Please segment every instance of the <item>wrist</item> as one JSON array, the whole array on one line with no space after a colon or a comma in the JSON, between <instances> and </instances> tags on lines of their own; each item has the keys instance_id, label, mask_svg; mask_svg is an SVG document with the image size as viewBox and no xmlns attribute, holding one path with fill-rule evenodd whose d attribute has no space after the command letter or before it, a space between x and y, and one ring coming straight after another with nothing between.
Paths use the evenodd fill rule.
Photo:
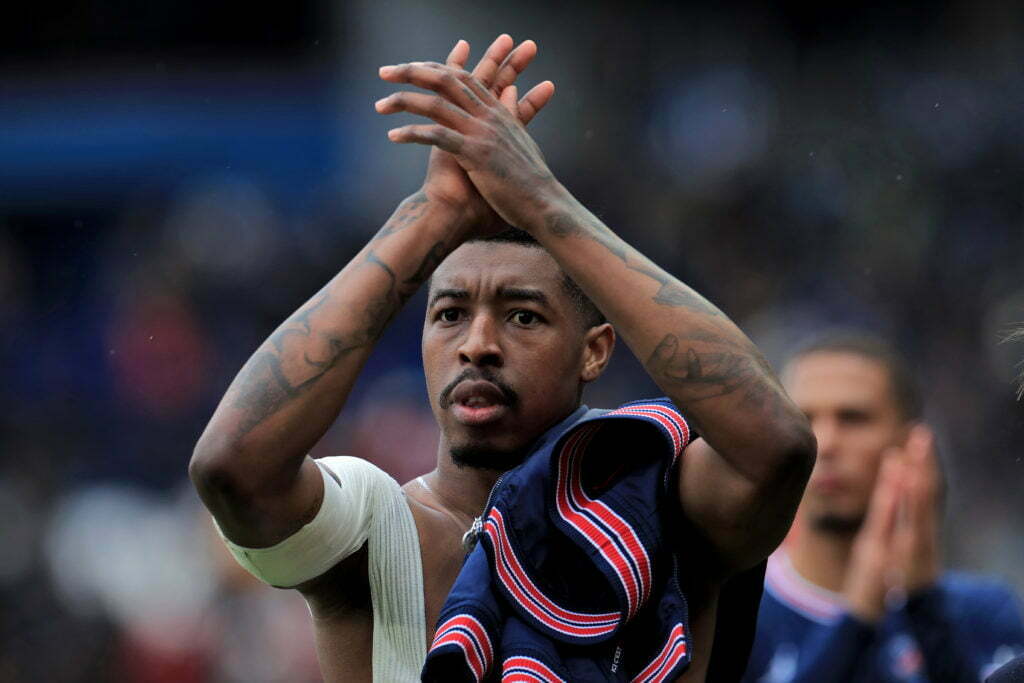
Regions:
<instances>
[{"instance_id":1,"label":"wrist","mask_svg":"<svg viewBox=\"0 0 1024 683\"><path fill-rule=\"evenodd\" d=\"M582 207L578 201L557 179L552 176L538 184L530 195L530 200L518 213L515 227L525 231L538 238L543 234L549 216L555 213L568 213Z\"/></svg>"},{"instance_id":2,"label":"wrist","mask_svg":"<svg viewBox=\"0 0 1024 683\"><path fill-rule=\"evenodd\" d=\"M471 233L473 229L488 219L493 212L488 204L478 197L466 199L462 198L453 198L432 189L429 184L425 184L417 193L427 199L436 215L444 222L453 234Z\"/></svg>"},{"instance_id":3,"label":"wrist","mask_svg":"<svg viewBox=\"0 0 1024 683\"><path fill-rule=\"evenodd\" d=\"M418 231L429 236L432 240L441 241L453 249L463 242L472 233L474 228L482 220L477 211L473 211L465 202L460 202L437 196L425 187L412 195L406 201L418 197L426 203L419 222L420 226Z\"/></svg>"},{"instance_id":4,"label":"wrist","mask_svg":"<svg viewBox=\"0 0 1024 683\"><path fill-rule=\"evenodd\" d=\"M849 597L846 602L846 609L849 614L861 623L868 625L874 625L878 623L884 615L885 611L883 601L851 599Z\"/></svg>"},{"instance_id":5,"label":"wrist","mask_svg":"<svg viewBox=\"0 0 1024 683\"><path fill-rule=\"evenodd\" d=\"M850 577L854 580L848 579L843 594L847 611L861 622L868 624L875 624L884 616L886 609L886 594L884 586L880 580L864 580L860 577Z\"/></svg>"}]
</instances>

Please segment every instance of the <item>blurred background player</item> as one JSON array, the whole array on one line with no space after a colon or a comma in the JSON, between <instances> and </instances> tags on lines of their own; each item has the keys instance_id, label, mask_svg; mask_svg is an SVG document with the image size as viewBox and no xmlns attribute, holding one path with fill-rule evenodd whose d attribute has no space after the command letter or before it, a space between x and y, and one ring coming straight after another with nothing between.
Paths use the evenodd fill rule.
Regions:
<instances>
[{"instance_id":1,"label":"blurred background player","mask_svg":"<svg viewBox=\"0 0 1024 683\"><path fill-rule=\"evenodd\" d=\"M782 376L792 398L809 418L818 441L818 458L789 541L770 558L754 651L745 680L775 683L813 681L978 681L1024 646L1020 602L1007 586L991 580L941 568L940 523L944 483L936 457L933 432L921 422L921 399L906 363L884 340L864 335L836 334L803 348L789 362Z\"/></svg>"}]
</instances>

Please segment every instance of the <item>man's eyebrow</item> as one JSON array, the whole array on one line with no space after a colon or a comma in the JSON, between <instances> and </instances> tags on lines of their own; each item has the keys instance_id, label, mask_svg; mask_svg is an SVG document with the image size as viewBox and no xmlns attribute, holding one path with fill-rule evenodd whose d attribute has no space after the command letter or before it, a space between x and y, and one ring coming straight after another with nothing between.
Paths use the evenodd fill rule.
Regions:
<instances>
[{"instance_id":1,"label":"man's eyebrow","mask_svg":"<svg viewBox=\"0 0 1024 683\"><path fill-rule=\"evenodd\" d=\"M439 300L444 298L459 299L469 299L469 290L453 288L435 290L430 299L428 307L432 306Z\"/></svg>"},{"instance_id":2,"label":"man's eyebrow","mask_svg":"<svg viewBox=\"0 0 1024 683\"><path fill-rule=\"evenodd\" d=\"M536 302L545 305L549 305L549 300L546 294L542 291L538 289L514 287L499 287L497 294L498 298L509 300L523 300Z\"/></svg>"}]
</instances>

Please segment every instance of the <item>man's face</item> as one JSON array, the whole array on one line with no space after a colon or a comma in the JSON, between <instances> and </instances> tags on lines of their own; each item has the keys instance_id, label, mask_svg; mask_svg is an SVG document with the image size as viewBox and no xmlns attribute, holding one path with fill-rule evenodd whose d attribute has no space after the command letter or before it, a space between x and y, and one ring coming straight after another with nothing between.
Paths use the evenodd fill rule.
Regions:
<instances>
[{"instance_id":1,"label":"man's face","mask_svg":"<svg viewBox=\"0 0 1024 683\"><path fill-rule=\"evenodd\" d=\"M908 425L902 417L894 398L889 372L883 363L852 352L822 351L799 357L787 366L784 377L788 393L810 421L818 444L817 460L802 503L802 512L812 524L819 528L852 532L859 528L868 506L883 454L887 448L901 444L906 438Z\"/></svg>"},{"instance_id":2,"label":"man's face","mask_svg":"<svg viewBox=\"0 0 1024 683\"><path fill-rule=\"evenodd\" d=\"M578 315L562 284L563 273L545 249L514 244L474 242L459 247L437 269L432 278L422 340L422 348L428 393L433 411L442 432L442 442L462 464L505 470L519 463L533 440L576 409L582 373L585 334Z\"/></svg>"}]
</instances>

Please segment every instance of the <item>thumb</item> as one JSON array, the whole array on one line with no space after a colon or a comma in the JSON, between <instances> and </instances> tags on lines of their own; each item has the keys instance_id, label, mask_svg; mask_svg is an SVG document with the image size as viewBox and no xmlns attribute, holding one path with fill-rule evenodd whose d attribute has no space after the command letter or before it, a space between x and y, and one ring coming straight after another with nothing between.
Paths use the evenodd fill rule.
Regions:
<instances>
[{"instance_id":1,"label":"thumb","mask_svg":"<svg viewBox=\"0 0 1024 683\"><path fill-rule=\"evenodd\" d=\"M499 99L500 103L518 120L518 91L516 85L510 85L502 90Z\"/></svg>"}]
</instances>

